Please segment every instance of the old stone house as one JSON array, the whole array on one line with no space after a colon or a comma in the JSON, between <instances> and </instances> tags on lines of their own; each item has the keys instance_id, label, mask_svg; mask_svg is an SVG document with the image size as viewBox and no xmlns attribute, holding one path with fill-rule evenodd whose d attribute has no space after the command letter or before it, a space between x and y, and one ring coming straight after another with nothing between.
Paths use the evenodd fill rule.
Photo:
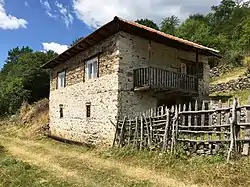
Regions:
<instances>
[{"instance_id":1,"label":"old stone house","mask_svg":"<svg viewBox=\"0 0 250 187\"><path fill-rule=\"evenodd\" d=\"M170 105L188 101L195 98L208 96L209 88L209 72L208 57L217 55L218 51L195 43L172 36L141 25L134 22L128 21L115 17L113 20L83 39L63 53L43 66L51 70L50 97L50 128L53 135L76 141L95 144L107 143L111 143L114 136L115 128L111 121L115 124L119 116L126 115L133 115L138 112L160 105Z\"/></svg>"}]
</instances>

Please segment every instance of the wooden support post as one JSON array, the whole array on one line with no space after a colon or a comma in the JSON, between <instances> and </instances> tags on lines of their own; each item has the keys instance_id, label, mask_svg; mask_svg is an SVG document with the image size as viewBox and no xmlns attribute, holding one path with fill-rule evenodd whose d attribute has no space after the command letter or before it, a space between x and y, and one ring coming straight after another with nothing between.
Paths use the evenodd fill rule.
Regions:
<instances>
[{"instance_id":1,"label":"wooden support post","mask_svg":"<svg viewBox=\"0 0 250 187\"><path fill-rule=\"evenodd\" d=\"M178 133L177 135L178 131L177 133L178 129L178 111L176 106L175 110L175 114L172 125L172 134L171 149L171 155L173 154L176 144L176 140Z\"/></svg>"},{"instance_id":2,"label":"wooden support post","mask_svg":"<svg viewBox=\"0 0 250 187\"><path fill-rule=\"evenodd\" d=\"M135 145L137 149L138 147L138 118L136 115L135 120L135 125L134 138L134 142L133 140L134 143L134 147Z\"/></svg>"},{"instance_id":3,"label":"wooden support post","mask_svg":"<svg viewBox=\"0 0 250 187\"><path fill-rule=\"evenodd\" d=\"M194 126L198 126L197 114L195 114L194 119ZM195 111L198 111L198 102L196 99L195 104ZM197 137L198 136L194 135L194 139L197 139Z\"/></svg>"},{"instance_id":4,"label":"wooden support post","mask_svg":"<svg viewBox=\"0 0 250 187\"><path fill-rule=\"evenodd\" d=\"M169 111L170 110L166 109L166 122L164 135L163 142L163 146L162 151L166 151L166 149L168 141L168 135L170 122L169 119L169 114L170 116Z\"/></svg>"},{"instance_id":5,"label":"wooden support post","mask_svg":"<svg viewBox=\"0 0 250 187\"><path fill-rule=\"evenodd\" d=\"M249 142L244 142L243 145L243 150L242 155L247 156L249 155ZM250 108L248 107L246 107L246 123L250 123ZM250 127L246 127L245 131L245 135L244 139L250 139ZM250 95L248 98L248 105L250 105Z\"/></svg>"},{"instance_id":6,"label":"wooden support post","mask_svg":"<svg viewBox=\"0 0 250 187\"><path fill-rule=\"evenodd\" d=\"M140 135L140 150L144 149L143 148L143 137L144 133L143 135L144 131L143 133L144 128L143 130L144 127L143 118L141 115L141 122Z\"/></svg>"},{"instance_id":7,"label":"wooden support post","mask_svg":"<svg viewBox=\"0 0 250 187\"><path fill-rule=\"evenodd\" d=\"M208 126L213 126L213 113L209 114L207 115L209 115L209 119L208 124L209 122ZM213 152L213 144L211 143L209 144L210 154L214 153ZM208 106L209 110L211 110L213 109L213 103L211 100L209 103L209 108ZM209 135L209 140L213 140L212 134L211 133L207 134Z\"/></svg>"},{"instance_id":8,"label":"wooden support post","mask_svg":"<svg viewBox=\"0 0 250 187\"><path fill-rule=\"evenodd\" d=\"M240 139L240 128L239 123L240 125L241 108L237 108L236 113L236 118L235 123L236 121L235 126L235 137L236 141L238 139ZM235 141L236 147L235 147L237 152L239 153L241 149L240 146L241 142L239 142ZM239 107L240 105L240 101L238 98L236 101L236 107Z\"/></svg>"},{"instance_id":9,"label":"wooden support post","mask_svg":"<svg viewBox=\"0 0 250 187\"><path fill-rule=\"evenodd\" d=\"M149 126L148 122L145 116L144 117L144 118L146 126L147 131L148 143L148 147L151 148L152 144L151 145L152 140Z\"/></svg>"},{"instance_id":10,"label":"wooden support post","mask_svg":"<svg viewBox=\"0 0 250 187\"><path fill-rule=\"evenodd\" d=\"M124 130L126 122L127 117L125 115L121 128L120 136L119 140L118 147L120 147L122 143L124 134Z\"/></svg>"},{"instance_id":11,"label":"wooden support post","mask_svg":"<svg viewBox=\"0 0 250 187\"><path fill-rule=\"evenodd\" d=\"M129 125L128 129L129 127L128 132L128 145L130 145L131 141L131 134L132 122L130 118L129 121Z\"/></svg>"},{"instance_id":12,"label":"wooden support post","mask_svg":"<svg viewBox=\"0 0 250 187\"><path fill-rule=\"evenodd\" d=\"M188 114L188 126L191 127L192 123L192 115L190 114ZM191 104L192 106L191 102L189 102L188 111L191 111L192 109L192 107ZM190 133L189 138L189 139L193 139L192 135L194 135ZM188 129L191 130L191 128Z\"/></svg>"},{"instance_id":13,"label":"wooden support post","mask_svg":"<svg viewBox=\"0 0 250 187\"><path fill-rule=\"evenodd\" d=\"M216 125L219 126L221 125L221 111L217 111L217 116ZM220 99L218 105L217 109L223 108L222 107L222 103ZM217 133L216 136L216 140L220 140L221 138L221 134ZM214 145L217 146L215 148L216 152L219 150L220 146L218 144ZM221 128L219 127L218 126L215 130L218 132L221 132Z\"/></svg>"},{"instance_id":14,"label":"wooden support post","mask_svg":"<svg viewBox=\"0 0 250 187\"><path fill-rule=\"evenodd\" d=\"M118 137L117 133L118 135L119 124L119 120L117 120L117 123L114 137L113 144L112 146L114 147Z\"/></svg>"},{"instance_id":15,"label":"wooden support post","mask_svg":"<svg viewBox=\"0 0 250 187\"><path fill-rule=\"evenodd\" d=\"M232 109L232 119L230 121L230 146L227 157L227 163L229 162L231 155L235 145L235 127L236 113L237 102L235 98L234 99Z\"/></svg>"},{"instance_id":16,"label":"wooden support post","mask_svg":"<svg viewBox=\"0 0 250 187\"><path fill-rule=\"evenodd\" d=\"M149 123L150 133L151 141L151 145L152 147L154 137L153 132L153 127L152 124L153 126L152 122L153 124L152 119L153 118L149 117Z\"/></svg>"}]
</instances>

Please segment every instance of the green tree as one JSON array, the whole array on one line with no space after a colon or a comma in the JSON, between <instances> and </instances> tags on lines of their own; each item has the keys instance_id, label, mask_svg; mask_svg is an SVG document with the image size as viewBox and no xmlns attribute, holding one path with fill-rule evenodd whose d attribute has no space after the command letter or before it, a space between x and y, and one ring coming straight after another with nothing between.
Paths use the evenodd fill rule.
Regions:
<instances>
[{"instance_id":1,"label":"green tree","mask_svg":"<svg viewBox=\"0 0 250 187\"><path fill-rule=\"evenodd\" d=\"M147 19L140 19L136 20L136 22L143 25L154 29L159 30L159 28L157 24L151 20Z\"/></svg>"},{"instance_id":2,"label":"green tree","mask_svg":"<svg viewBox=\"0 0 250 187\"><path fill-rule=\"evenodd\" d=\"M35 52L31 49L27 47L21 48L15 48L10 50L6 59L6 63L0 72L0 115L13 114L18 110L21 105L23 101L33 102L43 98L48 97L49 93L49 72L41 68L41 66L48 61L56 56L55 52L50 51L46 53L40 52Z\"/></svg>"},{"instance_id":3,"label":"green tree","mask_svg":"<svg viewBox=\"0 0 250 187\"><path fill-rule=\"evenodd\" d=\"M168 34L174 35L178 26L179 26L180 22L179 18L176 16L173 15L169 17L163 19L160 25L160 30L165 33Z\"/></svg>"}]
</instances>

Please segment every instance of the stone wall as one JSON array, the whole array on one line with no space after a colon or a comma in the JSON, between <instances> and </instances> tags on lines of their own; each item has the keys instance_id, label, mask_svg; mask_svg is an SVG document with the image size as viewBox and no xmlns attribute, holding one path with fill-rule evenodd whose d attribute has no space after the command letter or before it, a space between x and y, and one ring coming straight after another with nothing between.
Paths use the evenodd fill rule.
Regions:
<instances>
[{"instance_id":1,"label":"stone wall","mask_svg":"<svg viewBox=\"0 0 250 187\"><path fill-rule=\"evenodd\" d=\"M136 113L141 112L148 109L157 107L158 103L158 97L155 93L150 91L138 92L133 92L133 70L139 68L147 67L149 66L161 68L166 69L171 71L180 72L181 64L181 60L183 59L195 62L196 60L196 53L189 51L189 52L179 49L174 48L158 43L151 41L151 49L149 54L148 46L150 41L140 37L131 35L127 33L121 32L119 43L120 58L119 69L119 114L133 115ZM199 81L199 96L208 96L209 92L209 72L208 57L203 55L199 55L199 61L203 63L203 79Z\"/></svg>"},{"instance_id":2,"label":"stone wall","mask_svg":"<svg viewBox=\"0 0 250 187\"><path fill-rule=\"evenodd\" d=\"M210 92L226 92L237 91L241 90L250 89L250 73L248 76L237 78L239 79L233 80L232 80L226 83L216 84L210 84Z\"/></svg>"},{"instance_id":3,"label":"stone wall","mask_svg":"<svg viewBox=\"0 0 250 187\"><path fill-rule=\"evenodd\" d=\"M79 54L62 64L52 70L51 88L50 97L50 128L53 135L76 141L94 144L100 144L104 143L109 144L112 142L115 130L115 128L110 121L111 120L115 123L118 113L118 76L119 56L118 41L119 33L105 40L99 44ZM84 80L85 71L84 60L99 53L99 78L85 81ZM56 89L57 77L57 73L66 69L66 87L62 89ZM91 118L86 117L86 103L91 103ZM60 108L59 105L63 105L63 118L60 118L59 112Z\"/></svg>"},{"instance_id":4,"label":"stone wall","mask_svg":"<svg viewBox=\"0 0 250 187\"><path fill-rule=\"evenodd\" d=\"M230 72L233 68L232 66L228 65L229 66L224 65L224 66L213 67L210 71L210 78L214 78L219 76L225 73L226 73Z\"/></svg>"},{"instance_id":5,"label":"stone wall","mask_svg":"<svg viewBox=\"0 0 250 187\"><path fill-rule=\"evenodd\" d=\"M181 59L195 61L197 57L195 53L169 47L155 42L151 42L151 52L149 55L148 47L149 41L140 37L135 36L122 32L120 32L96 45L61 64L52 70L51 77L50 106L50 128L53 135L76 141L94 144L98 145L104 143L109 145L112 141L114 136L115 128L110 120L116 123L118 116L127 115L132 115L137 113L157 106L158 99L154 92L148 91L138 93L133 91L133 70L138 68L152 66L171 70L176 72L180 71ZM85 80L85 60L98 54L99 63L99 78L92 80ZM208 89L209 69L206 56L199 55L199 61L204 63L204 67L203 80L200 80L199 91L200 95L206 95ZM62 71L66 71L66 87L62 89L57 89L57 74ZM86 103L91 103L91 118L86 118ZM63 118L60 118L60 105L63 105Z\"/></svg>"}]
</instances>

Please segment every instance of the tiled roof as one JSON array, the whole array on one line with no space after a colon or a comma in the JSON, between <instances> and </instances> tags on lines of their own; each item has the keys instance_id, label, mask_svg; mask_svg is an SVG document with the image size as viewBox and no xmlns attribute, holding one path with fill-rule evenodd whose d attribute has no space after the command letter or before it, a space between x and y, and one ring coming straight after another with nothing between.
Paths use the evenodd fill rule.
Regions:
<instances>
[{"instance_id":1,"label":"tiled roof","mask_svg":"<svg viewBox=\"0 0 250 187\"><path fill-rule=\"evenodd\" d=\"M193 42L176 37L159 31L145 26L132 21L128 21L118 17L115 17L113 20L106 24L101 27L86 37L82 39L77 43L64 52L45 64L42 68L52 68L65 61L71 58L81 52L97 44L101 41L118 32L122 31L154 41L177 48L180 48L186 50L192 50L212 56L218 56L219 51Z\"/></svg>"}]
</instances>

